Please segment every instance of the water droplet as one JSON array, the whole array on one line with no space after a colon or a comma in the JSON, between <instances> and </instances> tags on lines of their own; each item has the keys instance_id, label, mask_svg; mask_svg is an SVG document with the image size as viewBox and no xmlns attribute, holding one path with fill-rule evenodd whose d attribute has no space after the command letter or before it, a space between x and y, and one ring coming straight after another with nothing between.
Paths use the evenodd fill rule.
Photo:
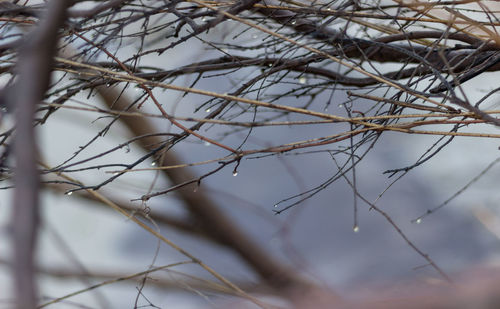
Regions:
<instances>
[{"instance_id":1,"label":"water droplet","mask_svg":"<svg viewBox=\"0 0 500 309\"><path fill-rule=\"evenodd\" d=\"M299 78L299 83L301 84L305 84L307 82L307 78L302 76L302 77Z\"/></svg>"},{"instance_id":2,"label":"water droplet","mask_svg":"<svg viewBox=\"0 0 500 309\"><path fill-rule=\"evenodd\" d=\"M152 162L151 165L151 166L155 166L156 164L156 162Z\"/></svg>"},{"instance_id":3,"label":"water droplet","mask_svg":"<svg viewBox=\"0 0 500 309\"><path fill-rule=\"evenodd\" d=\"M274 204L274 206L272 207L277 208L278 206L278 204Z\"/></svg>"},{"instance_id":4,"label":"water droplet","mask_svg":"<svg viewBox=\"0 0 500 309\"><path fill-rule=\"evenodd\" d=\"M111 83L107 83L106 86L106 87L110 87L111 85Z\"/></svg>"},{"instance_id":5,"label":"water droplet","mask_svg":"<svg viewBox=\"0 0 500 309\"><path fill-rule=\"evenodd\" d=\"M359 226L355 225L353 228L353 230L355 233L359 232Z\"/></svg>"},{"instance_id":6,"label":"water droplet","mask_svg":"<svg viewBox=\"0 0 500 309\"><path fill-rule=\"evenodd\" d=\"M238 174L238 172L237 171L233 171L232 175L235 176L239 175Z\"/></svg>"},{"instance_id":7,"label":"water droplet","mask_svg":"<svg viewBox=\"0 0 500 309\"><path fill-rule=\"evenodd\" d=\"M339 108L343 108L343 104L339 104L338 106Z\"/></svg>"},{"instance_id":8,"label":"water droplet","mask_svg":"<svg viewBox=\"0 0 500 309\"><path fill-rule=\"evenodd\" d=\"M296 21L294 20L290 23L293 25L297 24L296 23Z\"/></svg>"},{"instance_id":9,"label":"water droplet","mask_svg":"<svg viewBox=\"0 0 500 309\"><path fill-rule=\"evenodd\" d=\"M328 11L332 11L332 9L330 8L325 9Z\"/></svg>"},{"instance_id":10,"label":"water droplet","mask_svg":"<svg viewBox=\"0 0 500 309\"><path fill-rule=\"evenodd\" d=\"M141 88L140 87L136 87L135 90L137 93Z\"/></svg>"},{"instance_id":11,"label":"water droplet","mask_svg":"<svg viewBox=\"0 0 500 309\"><path fill-rule=\"evenodd\" d=\"M328 106L324 107L324 111L327 112L328 111L328 107L326 107Z\"/></svg>"},{"instance_id":12,"label":"water droplet","mask_svg":"<svg viewBox=\"0 0 500 309\"><path fill-rule=\"evenodd\" d=\"M210 113L211 109L209 108L208 107L205 111L206 113Z\"/></svg>"},{"instance_id":13,"label":"water droplet","mask_svg":"<svg viewBox=\"0 0 500 309\"><path fill-rule=\"evenodd\" d=\"M257 39L258 37L258 35L257 34L253 34L252 37L253 39Z\"/></svg>"},{"instance_id":14,"label":"water droplet","mask_svg":"<svg viewBox=\"0 0 500 309\"><path fill-rule=\"evenodd\" d=\"M198 190L198 186L196 186L195 188L194 186L193 192L195 192L195 194Z\"/></svg>"},{"instance_id":15,"label":"water droplet","mask_svg":"<svg viewBox=\"0 0 500 309\"><path fill-rule=\"evenodd\" d=\"M204 144L206 146L210 146L210 143L207 141L205 141Z\"/></svg>"},{"instance_id":16,"label":"water droplet","mask_svg":"<svg viewBox=\"0 0 500 309\"><path fill-rule=\"evenodd\" d=\"M416 224L420 224L422 221L421 217L420 219L419 217L415 222Z\"/></svg>"},{"instance_id":17,"label":"water droplet","mask_svg":"<svg viewBox=\"0 0 500 309\"><path fill-rule=\"evenodd\" d=\"M114 176L121 174L118 172L114 172L113 175L116 175Z\"/></svg>"},{"instance_id":18,"label":"water droplet","mask_svg":"<svg viewBox=\"0 0 500 309\"><path fill-rule=\"evenodd\" d=\"M274 64L270 63L269 62L268 67L272 67L273 65Z\"/></svg>"},{"instance_id":19,"label":"water droplet","mask_svg":"<svg viewBox=\"0 0 500 309\"><path fill-rule=\"evenodd\" d=\"M69 192L64 193L69 196L73 194L73 191L69 191Z\"/></svg>"},{"instance_id":20,"label":"water droplet","mask_svg":"<svg viewBox=\"0 0 500 309\"><path fill-rule=\"evenodd\" d=\"M208 19L206 17L201 17L203 18L200 20L205 21Z\"/></svg>"}]
</instances>

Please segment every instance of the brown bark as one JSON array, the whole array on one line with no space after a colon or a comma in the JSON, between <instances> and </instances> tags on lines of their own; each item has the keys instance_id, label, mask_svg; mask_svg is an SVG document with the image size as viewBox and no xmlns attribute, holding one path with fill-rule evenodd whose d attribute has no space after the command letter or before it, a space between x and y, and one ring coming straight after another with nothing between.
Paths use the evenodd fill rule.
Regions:
<instances>
[{"instance_id":1,"label":"brown bark","mask_svg":"<svg viewBox=\"0 0 500 309\"><path fill-rule=\"evenodd\" d=\"M195 223L210 237L232 249L248 264L256 271L267 284L279 290L309 286L307 282L299 277L294 271L281 263L259 246L243 231L232 222L208 196L201 187L195 192L188 186L175 191L181 198L190 212ZM122 122L127 126L134 136L139 136L158 131L145 118L129 117L121 117ZM123 111L127 109L131 103L123 95L117 100L119 92L113 88L100 87L99 92L107 104L115 110ZM167 169L161 171L175 184L180 184L197 178L186 168L181 169ZM165 166L182 164L181 160L171 151L167 151L162 157L161 165ZM146 138L140 140L140 145L148 152L151 145L158 145L163 141L155 136ZM127 111L135 111L134 107Z\"/></svg>"},{"instance_id":2,"label":"brown bark","mask_svg":"<svg viewBox=\"0 0 500 309\"><path fill-rule=\"evenodd\" d=\"M16 83L7 93L9 103L15 109L16 129L14 144L14 156L16 160L14 200L13 205L13 216L11 224L12 239L14 250L12 269L15 283L16 307L20 309L35 308L37 301L37 295L33 263L39 219L39 209L38 200L39 178L37 169L36 146L36 138L33 126L33 122L36 106L42 99L49 85L50 75L52 68L52 61L57 43L58 31L65 21L65 13L70 1L60 0L52 0L47 6L47 10L38 28L28 35L20 50L17 68L18 78Z\"/></svg>"}]
</instances>

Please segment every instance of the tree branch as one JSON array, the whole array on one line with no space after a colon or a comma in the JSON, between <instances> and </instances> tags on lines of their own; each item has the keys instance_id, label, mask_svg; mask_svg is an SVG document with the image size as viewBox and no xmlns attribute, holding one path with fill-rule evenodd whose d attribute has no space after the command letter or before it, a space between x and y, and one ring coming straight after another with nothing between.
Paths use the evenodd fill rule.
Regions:
<instances>
[{"instance_id":1,"label":"tree branch","mask_svg":"<svg viewBox=\"0 0 500 309\"><path fill-rule=\"evenodd\" d=\"M219 209L211 200L201 187L195 193L190 185L175 191L185 203L193 218L209 237L231 248L239 254L241 258L245 261L271 286L282 291L309 286L311 285L297 276L295 272L276 260L268 254L253 241L226 216ZM110 108L120 111L135 111L135 108L130 108L131 104L124 96L120 96L117 90L100 86L99 93ZM157 131L146 118L134 119L123 116L122 121L136 137ZM175 185L198 178L185 168L181 169L166 169L162 171ZM177 165L182 163L170 150L163 155L161 165ZM142 148L149 152L150 145L157 145L163 143L160 138L153 136L139 141Z\"/></svg>"},{"instance_id":2,"label":"tree branch","mask_svg":"<svg viewBox=\"0 0 500 309\"><path fill-rule=\"evenodd\" d=\"M12 270L14 274L17 308L22 309L34 308L37 301L33 262L39 217L38 193L39 177L36 165L37 150L35 133L33 127L33 122L36 106L42 99L49 85L50 75L58 37L57 33L59 28L64 24L66 10L70 1L60 0L51 0L47 6L47 10L38 28L28 35L21 47L17 67L18 79L15 85L8 90L7 96L13 107L15 107L16 131L14 141L14 156L16 161L14 198L13 205L13 217L11 223L11 228L14 251Z\"/></svg>"}]
</instances>

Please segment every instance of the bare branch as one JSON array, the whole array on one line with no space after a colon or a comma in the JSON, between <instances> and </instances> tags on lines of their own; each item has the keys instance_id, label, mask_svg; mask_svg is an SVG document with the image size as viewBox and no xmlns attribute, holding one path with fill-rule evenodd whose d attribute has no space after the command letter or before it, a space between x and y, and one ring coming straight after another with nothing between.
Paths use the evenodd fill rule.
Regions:
<instances>
[{"instance_id":1,"label":"bare branch","mask_svg":"<svg viewBox=\"0 0 500 309\"><path fill-rule=\"evenodd\" d=\"M20 50L19 61L16 69L19 76L15 86L9 89L10 104L16 109L16 132L14 144L14 156L16 161L14 199L13 204L13 216L11 224L12 238L14 247L13 266L17 304L17 308L23 309L34 308L37 302L37 296L33 263L39 219L38 190L39 184L39 177L36 164L37 156L36 138L33 126L33 122L36 106L43 98L49 84L52 62L58 39L58 31L65 21L65 14L69 1L61 0L53 0L47 5L47 10L38 28L28 35Z\"/></svg>"}]
</instances>

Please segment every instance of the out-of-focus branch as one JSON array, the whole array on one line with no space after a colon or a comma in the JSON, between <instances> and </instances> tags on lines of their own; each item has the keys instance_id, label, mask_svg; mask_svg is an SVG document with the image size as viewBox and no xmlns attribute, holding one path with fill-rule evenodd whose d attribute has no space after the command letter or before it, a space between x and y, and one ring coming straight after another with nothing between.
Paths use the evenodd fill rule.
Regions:
<instances>
[{"instance_id":1,"label":"out-of-focus branch","mask_svg":"<svg viewBox=\"0 0 500 309\"><path fill-rule=\"evenodd\" d=\"M105 10L119 7L126 0L110 0L112 1L107 1L87 10L69 10L68 12L68 16L73 18L78 17L87 17L85 18L91 17Z\"/></svg>"},{"instance_id":2,"label":"out-of-focus branch","mask_svg":"<svg viewBox=\"0 0 500 309\"><path fill-rule=\"evenodd\" d=\"M295 289L310 286L292 270L286 267L254 242L224 214L220 210L211 200L201 187L195 193L189 185L175 191L185 203L195 221L209 237L213 238L237 252L241 257L248 264L271 286L279 290ZM136 111L131 107L131 102L117 90L113 88L99 87L99 93L110 108L121 111L125 110ZM156 130L146 118L121 117L122 121L135 136L156 132ZM183 169L167 169L162 171L175 185L198 178L185 168ZM182 163L172 151L168 151L163 155L162 165L177 165ZM148 152L150 146L161 144L162 139L154 137L140 139L140 145Z\"/></svg>"},{"instance_id":3,"label":"out-of-focus branch","mask_svg":"<svg viewBox=\"0 0 500 309\"><path fill-rule=\"evenodd\" d=\"M218 242L218 239L210 238L199 225L194 224L188 220L179 219L156 211L152 209L147 212L148 217L158 224L165 225L178 231L190 234L196 237L204 237L211 241ZM142 214L144 210L132 205L129 203L107 196L107 198L124 210L134 213ZM89 200L96 203L91 203L92 205L105 206L96 197L84 191L78 191L73 194L73 196ZM46 184L43 189L48 189L58 194L62 194L71 188L70 186L66 186L59 184ZM103 209L109 209L109 207L103 207Z\"/></svg>"},{"instance_id":4,"label":"out-of-focus branch","mask_svg":"<svg viewBox=\"0 0 500 309\"><path fill-rule=\"evenodd\" d=\"M12 270L14 274L17 308L23 309L34 308L37 301L37 296L34 277L33 261L39 217L38 198L39 177L36 162L36 139L33 124L34 115L37 104L42 100L49 84L52 62L58 37L57 32L64 22L66 10L71 1L61 0L54 0L49 2L47 10L38 28L28 35L21 47L17 67L18 78L16 84L11 88L7 90L7 101L15 108L16 130L14 144L14 156L16 161L14 198L13 205L13 217L11 223L11 228L14 251Z\"/></svg>"},{"instance_id":5,"label":"out-of-focus branch","mask_svg":"<svg viewBox=\"0 0 500 309\"><path fill-rule=\"evenodd\" d=\"M81 172L121 166L129 171L151 156L171 168L160 171L174 183L168 190L142 196L142 200L174 190L185 203L191 216L184 220L155 216L156 220L197 236L203 236L234 251L260 275L265 286L272 286L295 301L298 308L332 308L331 294L307 282L259 246L216 205L202 188L193 193L193 185L219 170L215 170L200 177L177 165L186 159L174 156L176 144L191 134L233 152L232 161L221 162L220 168L252 154L275 155L285 152L300 152L313 147L323 152L325 145L333 146L332 156L349 154L361 158L360 150L384 130L410 134L455 135L499 138L499 134L459 132L466 125L487 122L499 125L500 121L492 115L499 113L479 106L500 89L493 90L475 102L468 102L464 83L488 71L500 70L499 39L493 29L499 25L495 13L485 6L471 14L481 16L478 22L464 15L471 12L463 0L429 3L428 10L413 6L409 14L401 0L386 6L377 3L350 1L304 3L295 1L253 0L229 1L157 1L107 0L94 3L90 10L68 10L71 26L65 33L61 50L78 45L78 49L60 61L56 69L74 75L69 78L61 76L45 99L52 102L45 117L36 123L42 124L60 107L78 93L89 90L88 99L99 91L113 111L85 106L89 103L76 100L81 106L63 106L68 108L102 112L103 117L113 117L125 110L136 114L120 114L121 119L135 135L126 145L138 142L147 153L130 164L119 162L102 164L107 155L125 145L121 144L108 151L71 163L115 125L114 120L58 166L48 172ZM48 42L41 29L20 55L16 51L24 42L20 28L39 20L46 4L32 6L29 1L21 5L0 0L0 14L5 25L0 31L5 42L0 43L0 51L4 61L0 68L3 77L16 82L16 86L0 95L0 113L8 110L4 104L10 95L12 106L18 108L19 126L16 147L19 189L28 188L25 194L15 193L28 201L16 209L14 228L31 233L27 239L34 243L36 234L36 195L37 175L33 165L35 154L32 114L33 107L47 89L49 62L41 63L47 67L37 67L36 63L27 61L12 71L17 58L51 59L51 50L37 47ZM331 135L311 137L283 142L279 136L268 134L269 144L258 150L249 145L256 133L253 127L277 125L274 121L296 114L330 121L333 128ZM133 104L110 86L130 82L145 91L136 104L152 99L165 118L182 130L182 134L171 135L167 147L162 134L147 135L158 131L146 117L129 108ZM187 128L166 112L152 94L153 90L162 88L203 95L205 101L193 103L192 111L204 109L210 114L203 118L185 118L192 126ZM240 147L234 149L206 133L202 136L199 130L207 121L224 127L223 136L240 134L242 127L248 132ZM333 175L328 181L279 202L281 212L308 199L329 186L341 176ZM186 57L181 62L172 62L163 52L184 52L184 43L195 38L209 51L198 58ZM0 146L5 148L0 156L0 171L10 176L13 172L6 159L11 150L11 133L14 129L0 135ZM229 81L224 94L202 89L208 85L199 83L204 77L218 84L222 78ZM432 157L448 142L437 142L411 167L392 170L407 171ZM435 6L451 6L452 22L429 12ZM97 185L82 188L94 193L122 175L117 173ZM176 78L183 75L195 77L191 87L179 87ZM28 251L18 263L30 263L33 247ZM226 30L214 34L228 18L233 20ZM334 93L349 89L347 100ZM466 113L449 106L449 102L471 111ZM438 131L420 128L437 125L446 128ZM144 221L132 216L136 223L149 230ZM20 275L33 269L18 267ZM331 103L342 108L327 111ZM342 145L348 138L351 142L348 150ZM206 158L203 162L221 161L217 158ZM57 17L43 23L60 22ZM287 121L290 126L306 124ZM305 119L308 125L321 124ZM354 170L354 159L349 168Z\"/></svg>"},{"instance_id":6,"label":"out-of-focus branch","mask_svg":"<svg viewBox=\"0 0 500 309\"><path fill-rule=\"evenodd\" d=\"M191 233L196 233L204 236L235 251L248 264L258 273L266 284L280 292L286 293L291 290L297 291L301 290L308 291L315 288L312 284L303 279L295 272L281 263L254 242L223 213L219 209L201 187L194 193L191 186L186 186L175 191L184 202L191 214L191 220L187 223L178 221L166 220L167 225L174 222L174 226ZM149 152L152 145L161 145L163 141L160 137L150 134L157 132L147 118L121 117L120 120L127 126L134 136L152 136L139 139L139 144L145 151ZM95 88L109 108L118 111L138 112L135 107L131 108L132 102L115 87L99 86ZM162 170L166 177L170 179L174 184L181 184L197 178L187 168ZM171 150L163 154L161 165L178 165L182 163Z\"/></svg>"},{"instance_id":7,"label":"out-of-focus branch","mask_svg":"<svg viewBox=\"0 0 500 309\"><path fill-rule=\"evenodd\" d=\"M402 33L387 36L372 40L348 37L341 29L333 29L329 25L324 25L305 17L301 13L281 8L277 3L271 0L267 0L268 7L264 6L257 6L256 11L282 25L292 29L297 33L303 34L313 39L337 46L342 56L346 58L355 58L383 63L405 61L411 63L422 63L418 58L412 58L411 54L424 58L434 68L444 71L453 66L453 73L459 73L481 64L497 54L498 46L491 44L486 44L481 49L476 50L483 43L487 43L465 33L446 33L442 31L426 31ZM417 44L388 44L397 41L406 41L429 38L461 41L470 44L472 48L465 49L435 48L436 46L424 46ZM495 71L500 70L500 62L495 62L487 67L484 71ZM349 17L344 16L347 20Z\"/></svg>"},{"instance_id":8,"label":"out-of-focus branch","mask_svg":"<svg viewBox=\"0 0 500 309\"><path fill-rule=\"evenodd\" d=\"M96 288L108 284L112 284L120 282L130 283L135 285L142 280L143 274L147 274L154 280L149 280L147 283L159 288L173 290L183 290L187 289L194 290L200 290L208 292L214 292L223 293L231 295L237 295L234 291L224 285L185 274L176 272L175 270L164 269L159 269L155 272L150 270L142 272L132 275L128 274L124 271L114 271L107 269L93 270L91 274L72 269L58 268L50 267L52 268L40 268L36 271L40 274L63 280L73 280L76 278L81 278L97 280L106 280L104 283L96 284ZM249 293L272 294L272 292L266 285L259 285L249 282L236 282L236 285ZM163 276L159 271L167 271L172 274L178 274L179 276L175 278ZM188 263L176 263L182 265ZM4 262L0 260L0 264Z\"/></svg>"},{"instance_id":9,"label":"out-of-focus branch","mask_svg":"<svg viewBox=\"0 0 500 309\"><path fill-rule=\"evenodd\" d=\"M152 73L137 73L136 76L148 79L160 80L166 78L196 73L197 74L206 72L227 70L247 67L252 66L259 66L267 69L270 65L283 71L293 71L305 74L311 74L320 77L324 77L341 85L362 87L380 83L376 80L369 77L355 78L337 72L331 69L324 68L319 65L315 66L314 63L325 59L317 54L309 57L301 57L297 59L277 58L273 57L257 58L253 58L241 56L227 56L195 63L185 66L166 71L160 71ZM419 76L425 74L429 74L431 70L418 67L386 73L384 77L392 79L402 79L414 76ZM112 66L106 63L105 66Z\"/></svg>"}]
</instances>

